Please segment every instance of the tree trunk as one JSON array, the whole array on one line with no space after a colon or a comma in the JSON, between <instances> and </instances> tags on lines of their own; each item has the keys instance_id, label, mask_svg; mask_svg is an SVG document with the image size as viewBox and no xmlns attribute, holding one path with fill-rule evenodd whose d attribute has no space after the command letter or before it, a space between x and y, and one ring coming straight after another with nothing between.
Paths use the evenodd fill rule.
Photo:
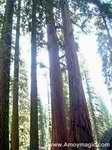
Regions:
<instances>
[{"instance_id":1,"label":"tree trunk","mask_svg":"<svg viewBox=\"0 0 112 150\"><path fill-rule=\"evenodd\" d=\"M62 79L60 67L59 58L59 48L57 42L57 38L55 26L55 22L54 22L52 1L48 1L50 2L46 5L48 6L47 13L47 28L48 46L49 53L50 67L50 78L51 96L51 102L52 120L52 138L51 142L54 143L59 143L63 144L66 142L67 138L65 119L64 106L64 101L63 90ZM57 147L52 146L52 150L62 150L66 149L61 147L55 146Z\"/></svg>"},{"instance_id":2,"label":"tree trunk","mask_svg":"<svg viewBox=\"0 0 112 150\"><path fill-rule=\"evenodd\" d=\"M69 85L70 103L70 114L71 112L70 119L70 126L69 141L74 143L92 143L93 141L92 131L91 126L90 120L85 97L82 85L81 78L78 61L77 52L76 52L77 50L75 44L73 33L72 25L71 23L69 10L67 0L63 0L62 2L61 0L61 6L63 25L64 35L64 39L65 53L67 62L69 81ZM86 148L82 147L83 150ZM87 147L86 149L88 149Z\"/></svg>"},{"instance_id":3,"label":"tree trunk","mask_svg":"<svg viewBox=\"0 0 112 150\"><path fill-rule=\"evenodd\" d=\"M38 120L37 103L37 99L38 101L37 94L37 60L36 62L37 57L37 53L36 38L36 10L37 2L36 0L32 0L32 23L31 40L31 104L30 121L30 150L37 150L39 149L38 144Z\"/></svg>"},{"instance_id":4,"label":"tree trunk","mask_svg":"<svg viewBox=\"0 0 112 150\"><path fill-rule=\"evenodd\" d=\"M15 0L7 0L6 3L6 7L4 19L4 26L3 26L1 38L0 43L0 149L3 150L9 150L9 90L10 72L10 65L11 47L12 30L12 26L13 10Z\"/></svg>"},{"instance_id":5,"label":"tree trunk","mask_svg":"<svg viewBox=\"0 0 112 150\"><path fill-rule=\"evenodd\" d=\"M19 117L18 110L18 102L19 96L18 98L19 86L18 84L19 80L19 54L20 48L19 48L20 32L20 16L21 4L21 0L18 0L18 4L17 17L16 34L15 52L14 61L14 76L13 91L13 106L12 121L11 137L11 146L12 150L19 150L19 125L18 121Z\"/></svg>"}]
</instances>

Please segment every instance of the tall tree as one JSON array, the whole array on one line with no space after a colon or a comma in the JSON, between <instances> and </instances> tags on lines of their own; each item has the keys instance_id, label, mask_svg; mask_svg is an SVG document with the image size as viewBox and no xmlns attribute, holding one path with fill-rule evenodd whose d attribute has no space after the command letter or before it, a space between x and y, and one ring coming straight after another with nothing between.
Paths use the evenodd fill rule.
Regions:
<instances>
[{"instance_id":1,"label":"tall tree","mask_svg":"<svg viewBox=\"0 0 112 150\"><path fill-rule=\"evenodd\" d=\"M7 0L6 2L5 13L4 20L3 24L4 23L1 36L0 43L0 149L3 149L8 150L9 148L9 89L10 71L10 64L11 48L12 30L12 24L13 14L14 4L15 0Z\"/></svg>"},{"instance_id":2,"label":"tall tree","mask_svg":"<svg viewBox=\"0 0 112 150\"><path fill-rule=\"evenodd\" d=\"M36 61L37 57L37 46L36 41L37 35L36 37L37 33L36 30L37 26L36 21L36 12L37 4L37 0L32 0L32 20L31 37L31 104L30 121L30 150L37 150L39 149L38 142L38 121L37 104L37 98L38 100L37 95L37 59Z\"/></svg>"},{"instance_id":3,"label":"tall tree","mask_svg":"<svg viewBox=\"0 0 112 150\"><path fill-rule=\"evenodd\" d=\"M19 95L18 97L19 88L19 84L18 86L19 80L19 54L20 48L19 48L20 32L20 20L21 4L21 0L18 0L17 18L16 31L16 38L15 49L14 64L14 74L13 89L13 106L12 121L11 142L11 146L12 150L19 150L19 125L18 121L19 117L18 110L18 103Z\"/></svg>"},{"instance_id":4,"label":"tall tree","mask_svg":"<svg viewBox=\"0 0 112 150\"><path fill-rule=\"evenodd\" d=\"M97 142L99 142L99 136L97 122L96 117L95 110L93 102L93 91L94 91L90 86L90 80L88 76L88 72L86 70L84 73L85 83L86 81L86 86L88 97L88 102L90 109L90 114L92 119L94 134L95 132L94 136Z\"/></svg>"},{"instance_id":5,"label":"tall tree","mask_svg":"<svg viewBox=\"0 0 112 150\"><path fill-rule=\"evenodd\" d=\"M63 24L64 38L65 53L67 62L68 73L69 81L69 85L70 103L70 126L69 141L74 143L92 143L93 141L93 139L91 125L88 112L86 101L82 85L81 78L78 61L76 45L75 44L72 26L71 22L69 9L67 0L62 0L64 1L60 1L61 7ZM89 149L84 147L81 149Z\"/></svg>"},{"instance_id":6,"label":"tall tree","mask_svg":"<svg viewBox=\"0 0 112 150\"><path fill-rule=\"evenodd\" d=\"M50 68L50 76L51 94L51 98L52 122L52 138L51 142L54 143L60 143L64 144L65 143L67 139L66 126L65 120L64 105L63 87L62 80L61 72L60 68L59 57L59 49L57 41L58 41L56 33L56 29L55 24L53 12L53 4L52 0L48 0L47 2L46 0L46 13L47 29L48 47L49 52ZM65 148L60 147L56 146L58 147L52 147L53 150L60 150Z\"/></svg>"}]
</instances>

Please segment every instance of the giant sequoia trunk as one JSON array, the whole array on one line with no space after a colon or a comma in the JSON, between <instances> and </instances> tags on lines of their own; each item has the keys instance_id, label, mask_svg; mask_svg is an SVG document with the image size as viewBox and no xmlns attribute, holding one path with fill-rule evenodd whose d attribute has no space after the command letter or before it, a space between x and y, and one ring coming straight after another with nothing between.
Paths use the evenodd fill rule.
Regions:
<instances>
[{"instance_id":1,"label":"giant sequoia trunk","mask_svg":"<svg viewBox=\"0 0 112 150\"><path fill-rule=\"evenodd\" d=\"M91 127L88 111L85 97L82 85L80 72L79 69L78 59L75 44L73 33L72 25L71 23L69 10L67 0L63 0L62 2L61 0L61 7L63 24L64 32L64 40L65 52L67 63L68 72L69 80L69 85L70 103L70 114L71 112L70 118L71 122L70 123L70 128L69 141L74 143L89 143L93 142L92 130ZM81 148L84 150L84 147ZM86 149L88 149L87 147Z\"/></svg>"},{"instance_id":2,"label":"giant sequoia trunk","mask_svg":"<svg viewBox=\"0 0 112 150\"><path fill-rule=\"evenodd\" d=\"M18 4L17 17L16 34L15 52L14 61L14 76L13 91L13 106L12 121L11 136L11 146L12 150L19 150L19 125L18 120L19 116L18 111L18 96L19 84L18 86L19 78L19 48L20 50L19 46L20 32L20 14L21 4L21 0L18 0Z\"/></svg>"},{"instance_id":3,"label":"giant sequoia trunk","mask_svg":"<svg viewBox=\"0 0 112 150\"><path fill-rule=\"evenodd\" d=\"M3 150L9 150L9 89L10 71L10 64L11 46L12 28L12 27L13 9L15 0L7 0L6 3L6 7L4 19L4 24L1 37L0 44L0 149Z\"/></svg>"},{"instance_id":4,"label":"giant sequoia trunk","mask_svg":"<svg viewBox=\"0 0 112 150\"><path fill-rule=\"evenodd\" d=\"M36 38L36 12L37 0L32 0L32 23L31 40L31 104L30 121L30 150L36 150L40 149L38 147L38 121L37 104L37 98L38 100L37 95L37 63L36 61L37 55Z\"/></svg>"},{"instance_id":5,"label":"giant sequoia trunk","mask_svg":"<svg viewBox=\"0 0 112 150\"><path fill-rule=\"evenodd\" d=\"M47 1L50 3L47 3L48 8L47 9L47 27L48 45L49 54L50 66L50 77L51 93L51 97L52 121L52 143L62 143L62 144L66 142L66 138L67 138L66 134L66 129L64 111L64 102L63 89L61 73L59 59L58 52L59 54L59 48L57 43L57 39L55 25L53 14L53 6L52 1ZM64 148L56 146L57 147L53 147L52 145L52 149L55 150L59 150L64 149Z\"/></svg>"}]
</instances>

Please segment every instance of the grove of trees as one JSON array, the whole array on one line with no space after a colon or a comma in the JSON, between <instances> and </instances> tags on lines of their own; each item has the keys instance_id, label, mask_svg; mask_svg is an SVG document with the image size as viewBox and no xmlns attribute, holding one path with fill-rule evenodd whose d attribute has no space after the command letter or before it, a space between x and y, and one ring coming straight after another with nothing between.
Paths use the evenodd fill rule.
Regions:
<instances>
[{"instance_id":1,"label":"grove of trees","mask_svg":"<svg viewBox=\"0 0 112 150\"><path fill-rule=\"evenodd\" d=\"M0 0L0 150L79 150L96 150L102 148L98 146L103 136L105 131L112 127L112 117L105 105L104 101L96 92L89 75L89 71L85 62L86 61L80 61L80 46L78 42L79 37L82 33L86 35L94 31L97 41L98 52L102 60L102 73L109 92L111 93L112 85L112 0L29 0ZM39 71L45 69L49 70L49 79L50 83L47 88L48 96L44 99L48 99L48 103L46 107L43 106L43 103L39 94L39 90L41 86L38 81ZM30 80L25 61L22 58L23 52L21 49L21 38L27 35L29 35L30 41L29 45L30 55L29 61L31 65L27 67L30 71ZM49 56L49 66L39 61L38 53L43 49L48 52ZM24 51L27 51L25 42L24 45Z\"/></svg>"}]
</instances>

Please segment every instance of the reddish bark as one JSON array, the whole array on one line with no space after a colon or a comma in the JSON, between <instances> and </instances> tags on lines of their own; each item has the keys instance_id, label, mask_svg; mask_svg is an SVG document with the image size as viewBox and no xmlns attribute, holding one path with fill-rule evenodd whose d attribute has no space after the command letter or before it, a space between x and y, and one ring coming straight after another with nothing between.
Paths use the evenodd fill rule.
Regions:
<instances>
[{"instance_id":1,"label":"reddish bark","mask_svg":"<svg viewBox=\"0 0 112 150\"><path fill-rule=\"evenodd\" d=\"M6 6L4 19L4 23L1 35L0 44L0 149L3 150L9 150L9 90L10 72L10 65L11 47L12 29L12 24L13 12L14 4L15 0L7 0L6 2Z\"/></svg>"},{"instance_id":2,"label":"reddish bark","mask_svg":"<svg viewBox=\"0 0 112 150\"><path fill-rule=\"evenodd\" d=\"M17 19L16 30L16 38L15 49L14 64L14 76L13 91L13 106L12 121L11 136L11 150L19 150L19 120L18 105L19 95L18 97L19 87L19 54L20 48L19 48L20 32L20 14L21 4L21 0L19 0L18 3Z\"/></svg>"},{"instance_id":3,"label":"reddish bark","mask_svg":"<svg viewBox=\"0 0 112 150\"><path fill-rule=\"evenodd\" d=\"M47 27L48 45L49 54L50 66L50 76L51 94L51 98L52 116L52 144L55 143L59 143L63 144L66 142L67 138L65 118L64 107L64 100L63 91L62 78L61 73L58 52L59 54L59 48L57 42L56 30L55 25L53 14L52 5L52 1L49 6L49 10L47 12ZM56 146L52 146L52 150L65 150L66 148Z\"/></svg>"},{"instance_id":4,"label":"reddish bark","mask_svg":"<svg viewBox=\"0 0 112 150\"><path fill-rule=\"evenodd\" d=\"M39 149L38 140L38 116L37 107L38 103L37 90L37 53L36 36L36 32L37 34L36 29L37 26L36 21L36 10L37 2L36 0L32 0L32 23L31 40L31 104L30 121L30 150L37 150Z\"/></svg>"},{"instance_id":5,"label":"reddish bark","mask_svg":"<svg viewBox=\"0 0 112 150\"><path fill-rule=\"evenodd\" d=\"M69 80L69 85L70 103L70 121L71 119L70 125L69 142L78 143L92 143L93 141L92 131L91 126L90 120L85 97L83 87L82 85L80 71L78 62L77 51L75 44L71 20L67 1L66 0L62 0L64 1L61 1L61 7L64 31L64 40L65 52L67 63L68 72ZM84 150L84 146L82 149ZM87 147L86 149L88 149Z\"/></svg>"}]
</instances>

